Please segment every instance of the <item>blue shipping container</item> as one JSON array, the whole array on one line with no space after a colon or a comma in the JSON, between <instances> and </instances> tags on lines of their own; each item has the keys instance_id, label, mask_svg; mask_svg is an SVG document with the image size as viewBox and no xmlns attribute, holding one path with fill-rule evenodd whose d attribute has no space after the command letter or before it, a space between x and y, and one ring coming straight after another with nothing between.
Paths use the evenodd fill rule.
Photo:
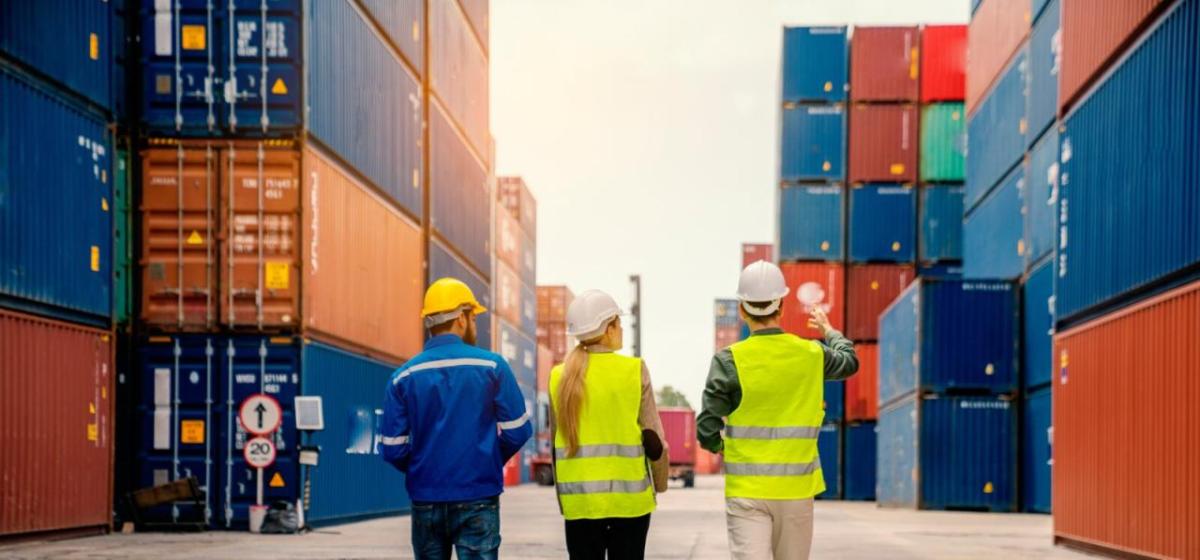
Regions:
<instances>
[{"instance_id":1,"label":"blue shipping container","mask_svg":"<svg viewBox=\"0 0 1200 560\"><path fill-rule=\"evenodd\" d=\"M385 32L388 38L400 51L406 63L418 74L423 74L424 56L423 47L426 35L424 28L425 10L425 2L418 0L359 0L360 4Z\"/></svg>"},{"instance_id":2,"label":"blue shipping container","mask_svg":"<svg viewBox=\"0 0 1200 560\"><path fill-rule=\"evenodd\" d=\"M1057 238L1057 218L1056 214L1059 191L1059 167L1058 159L1059 149L1057 128L1051 128L1034 146L1029 158L1029 167L1022 195L1025 235L1025 269L1030 269L1052 252Z\"/></svg>"},{"instance_id":3,"label":"blue shipping container","mask_svg":"<svg viewBox=\"0 0 1200 560\"><path fill-rule=\"evenodd\" d=\"M521 298L522 311L520 328L525 333L536 337L538 320L537 309L537 296L536 291L533 285L522 282L521 287Z\"/></svg>"},{"instance_id":4,"label":"blue shipping container","mask_svg":"<svg viewBox=\"0 0 1200 560\"><path fill-rule=\"evenodd\" d=\"M845 404L845 381L824 381L824 418L825 422L839 422L844 418Z\"/></svg>"},{"instance_id":5,"label":"blue shipping container","mask_svg":"<svg viewBox=\"0 0 1200 560\"><path fill-rule=\"evenodd\" d=\"M105 110L112 110L114 93L124 93L113 88L113 55L118 45L123 45L123 28L117 25L114 3L105 1L40 0L35 2L4 2L0 14L0 53L19 61L37 73L83 97Z\"/></svg>"},{"instance_id":6,"label":"blue shipping container","mask_svg":"<svg viewBox=\"0 0 1200 560\"><path fill-rule=\"evenodd\" d=\"M789 27L784 29L783 38L782 73L782 99L783 103L808 102L830 102L845 101L848 90L848 75L849 53L846 27Z\"/></svg>"},{"instance_id":7,"label":"blue shipping container","mask_svg":"<svg viewBox=\"0 0 1200 560\"><path fill-rule=\"evenodd\" d=\"M780 178L784 182L807 181L841 181L845 174L846 132L846 116L843 107L838 105L804 106L786 107L782 110Z\"/></svg>"},{"instance_id":8,"label":"blue shipping container","mask_svg":"<svg viewBox=\"0 0 1200 560\"><path fill-rule=\"evenodd\" d=\"M923 263L932 263L944 261L960 261L963 257L962 236L964 187L960 185L952 186L926 185L920 189L919 220L920 224L919 245L919 260Z\"/></svg>"},{"instance_id":9,"label":"blue shipping container","mask_svg":"<svg viewBox=\"0 0 1200 560\"><path fill-rule=\"evenodd\" d=\"M843 210L844 192L841 186L790 185L783 188L780 193L779 244L779 257L781 261L804 260L841 260L844 255L843 244Z\"/></svg>"},{"instance_id":10,"label":"blue shipping container","mask_svg":"<svg viewBox=\"0 0 1200 560\"><path fill-rule=\"evenodd\" d=\"M882 315L880 321L880 358L879 402L882 406L914 393L942 393L961 390L1007 393L1016 390L1018 361L1017 294L1012 282L999 281L917 278Z\"/></svg>"},{"instance_id":11,"label":"blue shipping container","mask_svg":"<svg viewBox=\"0 0 1200 560\"><path fill-rule=\"evenodd\" d=\"M962 269L961 265L954 263L937 263L939 264L925 265L918 267L917 276L939 279L962 279Z\"/></svg>"},{"instance_id":12,"label":"blue shipping container","mask_svg":"<svg viewBox=\"0 0 1200 560\"><path fill-rule=\"evenodd\" d=\"M533 475L532 462L534 458L538 453L537 447L538 443L536 437L532 437L525 443L520 452L520 479L521 483L529 483L533 482ZM536 386L528 386L522 385L520 388L525 401L526 409L531 415L535 415L530 420L531 424L536 427L540 425L536 414L539 409L537 405L537 395Z\"/></svg>"},{"instance_id":13,"label":"blue shipping container","mask_svg":"<svg viewBox=\"0 0 1200 560\"><path fill-rule=\"evenodd\" d=\"M1015 406L1005 398L993 396L967 396L955 397L928 395L909 397L881 411L879 421L877 501L884 506L945 510L958 509L1010 512L1017 510L1017 420Z\"/></svg>"},{"instance_id":14,"label":"blue shipping container","mask_svg":"<svg viewBox=\"0 0 1200 560\"><path fill-rule=\"evenodd\" d=\"M965 207L968 211L976 206L1007 173L1021 161L1026 145L1026 132L1027 50L1022 48L1015 56L992 89L969 116L966 165L966 194Z\"/></svg>"},{"instance_id":15,"label":"blue shipping container","mask_svg":"<svg viewBox=\"0 0 1200 560\"><path fill-rule=\"evenodd\" d=\"M489 106L489 65L486 50L473 33L467 19L458 2L439 1L429 3L429 65L429 82L432 94L445 106L450 117L460 128L478 156L487 163L491 159L491 144Z\"/></svg>"},{"instance_id":16,"label":"blue shipping container","mask_svg":"<svg viewBox=\"0 0 1200 560\"><path fill-rule=\"evenodd\" d=\"M964 277L971 279L1015 279L1020 277L1024 269L1025 249L1022 204L1022 193L1026 191L1024 169L1019 166L977 206L968 213L963 223Z\"/></svg>"},{"instance_id":17,"label":"blue shipping container","mask_svg":"<svg viewBox=\"0 0 1200 560\"><path fill-rule=\"evenodd\" d=\"M1022 443L1022 472L1021 479L1023 511L1042 513L1051 513L1052 463L1052 387L1048 386L1026 397L1023 414Z\"/></svg>"},{"instance_id":18,"label":"blue shipping container","mask_svg":"<svg viewBox=\"0 0 1200 560\"><path fill-rule=\"evenodd\" d=\"M435 281L440 278L451 277L459 279L466 283L471 289L478 301L490 311L486 314L476 318L477 342L478 347L490 350L492 346L492 304L490 284L457 258L436 240L431 240L429 246L429 283Z\"/></svg>"},{"instance_id":19,"label":"blue shipping container","mask_svg":"<svg viewBox=\"0 0 1200 560\"><path fill-rule=\"evenodd\" d=\"M1030 13L1035 25L1036 25L1042 15L1044 10L1049 2L1049 0L1031 0L1031 8Z\"/></svg>"},{"instance_id":20,"label":"blue shipping container","mask_svg":"<svg viewBox=\"0 0 1200 560\"><path fill-rule=\"evenodd\" d=\"M1134 290L1148 289L1168 276L1183 274L1200 262L1200 199L1195 190L1200 181L1200 144L1197 140L1200 120L1200 15L1200 0L1179 1L1167 16L1064 121L1060 157L1062 162L1057 313L1060 321L1119 301L1122 295Z\"/></svg>"},{"instance_id":21,"label":"blue shipping container","mask_svg":"<svg viewBox=\"0 0 1200 560\"><path fill-rule=\"evenodd\" d=\"M346 521L359 518L408 512L410 507L404 475L382 459L380 448L382 413L385 389L396 366L347 352L331 346L314 342L303 345L302 395L322 397L325 430L312 432L305 443L319 446L321 450L319 465L311 469L311 506L306 518L312 524Z\"/></svg>"},{"instance_id":22,"label":"blue shipping container","mask_svg":"<svg viewBox=\"0 0 1200 560\"><path fill-rule=\"evenodd\" d=\"M842 499L842 478L841 463L842 441L842 430L840 425L836 423L825 423L821 428L818 438L818 455L826 487L825 491L817 496L817 499Z\"/></svg>"},{"instance_id":23,"label":"blue shipping container","mask_svg":"<svg viewBox=\"0 0 1200 560\"><path fill-rule=\"evenodd\" d=\"M537 249L534 235L530 232L522 231L520 236L521 244L521 266L519 272L522 281L529 286L537 286Z\"/></svg>"},{"instance_id":24,"label":"blue shipping container","mask_svg":"<svg viewBox=\"0 0 1200 560\"><path fill-rule=\"evenodd\" d=\"M850 213L848 232L850 250L849 257L851 262L913 262L916 257L916 242L917 197L914 187L903 185L871 184L867 185L856 185L851 188L849 201Z\"/></svg>"},{"instance_id":25,"label":"blue shipping container","mask_svg":"<svg viewBox=\"0 0 1200 560\"><path fill-rule=\"evenodd\" d=\"M497 351L509 364L518 383L524 386L537 388L537 344L536 339L529 335L521 332L519 328L511 325L502 319L497 319L498 326L497 337Z\"/></svg>"},{"instance_id":26,"label":"blue shipping container","mask_svg":"<svg viewBox=\"0 0 1200 560\"><path fill-rule=\"evenodd\" d=\"M1053 261L1047 261L1029 274L1023 287L1023 328L1022 361L1023 385L1028 390L1051 384L1053 367L1052 336L1054 321L1054 286Z\"/></svg>"},{"instance_id":27,"label":"blue shipping container","mask_svg":"<svg viewBox=\"0 0 1200 560\"><path fill-rule=\"evenodd\" d=\"M878 427L875 421L851 423L845 427L844 441L845 449L843 465L844 483L844 499L848 500L871 501L875 499L876 489L877 447L877 437Z\"/></svg>"},{"instance_id":28,"label":"blue shipping container","mask_svg":"<svg viewBox=\"0 0 1200 560\"><path fill-rule=\"evenodd\" d=\"M424 182L421 171L422 108L420 83L348 0L307 0L308 24L306 28L309 96L308 103L308 129L314 137L357 170L376 187L414 216L421 217Z\"/></svg>"},{"instance_id":29,"label":"blue shipping container","mask_svg":"<svg viewBox=\"0 0 1200 560\"><path fill-rule=\"evenodd\" d=\"M1051 0L1045 13L1034 26L1031 34L1029 52L1028 130L1026 134L1027 142L1031 145L1046 129L1051 127L1056 117L1058 97L1058 76L1060 68L1061 54L1060 27L1060 0Z\"/></svg>"},{"instance_id":30,"label":"blue shipping container","mask_svg":"<svg viewBox=\"0 0 1200 560\"><path fill-rule=\"evenodd\" d=\"M113 179L111 142L103 119L73 106L25 76L4 69L0 77L0 167L0 300L8 307L102 327L109 325L112 310Z\"/></svg>"},{"instance_id":31,"label":"blue shipping container","mask_svg":"<svg viewBox=\"0 0 1200 560\"><path fill-rule=\"evenodd\" d=\"M492 195L487 169L484 164L473 156L462 137L457 134L438 104L433 103L430 112L430 176L430 226L462 254L475 268L487 277L491 276L492 245Z\"/></svg>"}]
</instances>

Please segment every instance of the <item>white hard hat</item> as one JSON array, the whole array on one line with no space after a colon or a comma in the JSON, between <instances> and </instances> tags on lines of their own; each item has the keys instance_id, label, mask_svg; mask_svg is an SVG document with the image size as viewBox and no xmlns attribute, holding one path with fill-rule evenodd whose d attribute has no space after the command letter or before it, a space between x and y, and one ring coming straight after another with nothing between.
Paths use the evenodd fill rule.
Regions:
<instances>
[{"instance_id":1,"label":"white hard hat","mask_svg":"<svg viewBox=\"0 0 1200 560\"><path fill-rule=\"evenodd\" d=\"M614 299L604 292L597 290L587 290L578 295L568 307L566 314L567 326L567 334L573 336L582 341L590 340L602 335L610 320L620 315L621 311Z\"/></svg>"},{"instance_id":2,"label":"white hard hat","mask_svg":"<svg viewBox=\"0 0 1200 560\"><path fill-rule=\"evenodd\" d=\"M760 259L744 268L739 278L737 297L742 301L742 308L748 313L755 316L765 316L770 315L778 309L782 300L789 292L783 273L777 265ZM772 302L769 306L762 308L746 305L746 302Z\"/></svg>"}]
</instances>

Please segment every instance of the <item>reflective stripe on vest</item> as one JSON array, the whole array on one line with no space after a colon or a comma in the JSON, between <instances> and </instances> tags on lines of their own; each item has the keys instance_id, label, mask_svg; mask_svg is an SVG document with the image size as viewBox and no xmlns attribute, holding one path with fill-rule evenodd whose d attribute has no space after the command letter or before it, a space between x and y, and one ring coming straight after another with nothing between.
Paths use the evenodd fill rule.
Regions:
<instances>
[{"instance_id":1,"label":"reflective stripe on vest","mask_svg":"<svg viewBox=\"0 0 1200 560\"><path fill-rule=\"evenodd\" d=\"M575 455L568 457L568 444L561 430L555 434L555 477L558 497L564 517L569 520L638 517L651 513L655 507L654 491L642 444L638 415L641 408L641 360L610 353L594 353L589 355L584 382L584 400L579 421L579 447ZM559 387L563 372L560 364L551 370L549 385L552 410L557 410L560 400Z\"/></svg>"},{"instance_id":2,"label":"reflective stripe on vest","mask_svg":"<svg viewBox=\"0 0 1200 560\"><path fill-rule=\"evenodd\" d=\"M725 436L726 496L760 499L807 499L823 492L825 488L820 460L817 453L817 440L823 420L824 353L819 344L789 334L757 335L730 346L743 396L738 408L729 415Z\"/></svg>"}]
</instances>

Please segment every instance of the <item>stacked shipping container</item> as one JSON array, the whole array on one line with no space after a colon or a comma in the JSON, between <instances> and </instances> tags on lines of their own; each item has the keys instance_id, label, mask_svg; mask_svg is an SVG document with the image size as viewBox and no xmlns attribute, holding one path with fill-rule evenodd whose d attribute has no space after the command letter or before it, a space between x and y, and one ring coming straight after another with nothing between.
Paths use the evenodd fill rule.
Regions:
<instances>
[{"instance_id":1,"label":"stacked shipping container","mask_svg":"<svg viewBox=\"0 0 1200 560\"><path fill-rule=\"evenodd\" d=\"M549 420L550 412L548 383L550 370L556 365L563 363L572 344L566 333L566 310L575 297L572 292L566 285L536 286L537 327L536 331L539 359L539 375L537 393L539 420L536 441L536 453L533 461L532 472L534 479L540 484L549 485L554 480L551 461L552 445Z\"/></svg>"}]
</instances>

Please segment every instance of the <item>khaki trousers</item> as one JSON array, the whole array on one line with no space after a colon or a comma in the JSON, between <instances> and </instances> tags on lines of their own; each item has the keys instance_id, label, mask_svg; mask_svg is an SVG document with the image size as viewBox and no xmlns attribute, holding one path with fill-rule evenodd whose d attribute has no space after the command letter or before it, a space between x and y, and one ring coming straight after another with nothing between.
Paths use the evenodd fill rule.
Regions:
<instances>
[{"instance_id":1,"label":"khaki trousers","mask_svg":"<svg viewBox=\"0 0 1200 560\"><path fill-rule=\"evenodd\" d=\"M810 554L813 535L813 499L795 500L768 500L737 498L726 498L726 511L730 552L732 560L807 560Z\"/></svg>"}]
</instances>

